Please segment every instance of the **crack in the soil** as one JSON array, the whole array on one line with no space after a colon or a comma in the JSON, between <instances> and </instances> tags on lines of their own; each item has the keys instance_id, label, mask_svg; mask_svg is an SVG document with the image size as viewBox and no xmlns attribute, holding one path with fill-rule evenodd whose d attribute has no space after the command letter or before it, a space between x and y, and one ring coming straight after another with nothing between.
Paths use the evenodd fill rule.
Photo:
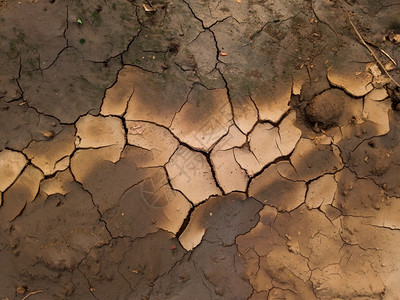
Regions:
<instances>
[{"instance_id":1,"label":"crack in the soil","mask_svg":"<svg viewBox=\"0 0 400 300\"><path fill-rule=\"evenodd\" d=\"M80 270L79 267L75 269L77 270L77 271L81 273L81 274L85 279L87 282L88 287L89 287L88 289L91 295L97 300L102 300L100 299L95 295L93 291L95 291L92 289L94 289L92 285L87 277L85 273Z\"/></svg>"},{"instance_id":2,"label":"crack in the soil","mask_svg":"<svg viewBox=\"0 0 400 300\"><path fill-rule=\"evenodd\" d=\"M185 101L184 101L177 111L175 111L174 116L172 118L168 128L171 133L173 132L169 129L171 128L173 124L177 114L179 114L185 105L187 102L188 104L190 94L191 94L194 88L194 85L192 85L188 93L187 94Z\"/></svg>"},{"instance_id":3,"label":"crack in the soil","mask_svg":"<svg viewBox=\"0 0 400 300\"><path fill-rule=\"evenodd\" d=\"M331 25L320 18L314 9L313 5L315 0L313 0L311 3L311 10L315 17L318 21L319 22L327 26L334 34L336 38L336 44L338 47L339 43L339 36L337 32L333 29Z\"/></svg>"},{"instance_id":4,"label":"crack in the soil","mask_svg":"<svg viewBox=\"0 0 400 300\"><path fill-rule=\"evenodd\" d=\"M84 186L80 181L79 182L70 168L70 172L73 179L77 184L79 184L83 191L85 191L89 195L93 206L96 210L99 216L98 222L99 220L102 224L103 223L105 229L109 235L111 239L115 239L108 227L108 226L107 222L103 219L103 215L99 208L99 205L94 201L94 197L92 193L87 189ZM72 160L72 156L71 154L71 158Z\"/></svg>"},{"instance_id":5,"label":"crack in the soil","mask_svg":"<svg viewBox=\"0 0 400 300\"><path fill-rule=\"evenodd\" d=\"M40 65L39 64L39 68L41 71L43 77L43 71L48 69L54 65L57 61L62 53L67 49L69 48L73 48L76 49L76 48L69 45L69 42L67 37L66 36L67 31L69 27L69 8L67 4L66 7L66 27L63 32L63 36L65 40L66 44L57 54L54 60L46 67L42 69Z\"/></svg>"},{"instance_id":6,"label":"crack in the soil","mask_svg":"<svg viewBox=\"0 0 400 300\"><path fill-rule=\"evenodd\" d=\"M280 162L285 161L289 162L291 164L290 158L295 149L293 149L289 154L284 156L280 156L276 158L272 161L268 163L264 166L261 169L261 170L255 173L252 176L251 175L247 184L246 190L246 194L248 194L250 185L251 185L252 180L259 176L260 175L267 169L272 165L276 164ZM294 170L296 169L293 166ZM282 176L281 173L280 175Z\"/></svg>"},{"instance_id":7,"label":"crack in the soil","mask_svg":"<svg viewBox=\"0 0 400 300\"><path fill-rule=\"evenodd\" d=\"M260 29L252 33L249 37L249 43L246 45L248 45L255 40L255 38L259 35L264 31L265 27L271 24L274 24L278 26L283 24L283 23L292 19L293 19L298 16L301 12L298 12L298 13L287 18L282 20L275 20L264 23Z\"/></svg>"},{"instance_id":8,"label":"crack in the soil","mask_svg":"<svg viewBox=\"0 0 400 300\"><path fill-rule=\"evenodd\" d=\"M224 19L216 21L207 27L204 24L203 20L197 16L187 1L183 0L186 5L195 19L200 22L203 29L189 44L193 43L203 33L210 32L214 40L214 44L216 52L214 69L210 73L217 70L224 83L231 111L232 116L231 120L234 124L229 127L227 132L216 141L207 151L193 147L182 141L172 132L171 128L176 116L183 108L188 101L189 96L193 90L193 85L187 95L186 100L175 113L168 127L151 121L131 120L126 120L125 116L134 93L132 92L126 104L125 110L122 115L110 115L120 119L123 125L125 143L122 152L128 144L128 136L129 132L125 121L136 121L143 122L155 125L165 129L177 140L179 144L169 158L167 163L161 166L166 174L167 182L158 189L155 193L160 189L167 185L174 191L179 193L192 205L175 236L179 244L179 239L189 224L196 208L209 200L213 195L201 202L195 205L180 190L173 188L170 177L167 171L166 166L175 154L179 146L183 146L193 151L201 154L205 157L210 168L214 183L223 195L231 194L225 192L220 185L215 174L216 167L214 166L210 156L216 145L229 134L229 129L235 126L246 136L247 144L249 150L258 162L258 159L249 147L249 137L258 124L268 123L277 128L280 141L282 141L282 137L279 129L280 124L288 115L293 110L290 108L275 122L268 120L260 120L260 112L249 90L249 97L257 113L257 120L253 125L250 131L246 135L241 129L236 122L234 105L232 104L230 85L220 67L226 64L220 60L221 49L214 31L212 30L214 26L227 20L232 19L240 24L240 22L232 16L225 17ZM352 170L349 164L356 150L365 142L374 138L384 136L384 134L363 139L350 151L346 162L343 158L343 152L337 144L331 143L331 147L336 147L339 151L342 167L333 171L322 174L307 181L303 180L292 180L279 173L281 177L291 181L298 181L305 182L306 186L306 193L303 202L293 209L288 212L288 213L303 205L308 194L310 184L315 181L326 175L335 175L346 168L359 179L368 180L379 186L372 177L360 177L355 170ZM136 6L135 14L138 22L141 26L137 34L128 43L125 50L118 54L109 58L102 62L92 61L89 62L106 64L112 59L120 59L121 63L121 67L116 74L116 79L109 87L104 90L102 101L102 105L105 99L106 91L115 85L118 81L118 77L122 69L126 66L133 66L144 71L154 74L163 74L165 70L159 72L148 70L144 67L125 63L123 54L127 52L136 38L140 35L142 29L146 27L140 19L138 13L140 6L131 2ZM293 148L292 152L287 155L283 155L277 140L274 141L281 155L272 161L263 166L261 170L250 177L248 173L237 160L234 149L244 147L242 146L229 148L232 150L234 159L237 164L246 174L248 178L245 194L249 198L249 188L253 179L260 175L269 167L282 161L288 161L297 174L297 171L292 164L291 160L291 156L297 145ZM146 233L146 235L133 238L132 236L113 236L103 215L91 192L84 187L83 183L79 182L69 166L69 169L74 181L80 185L83 191L87 192L90 196L93 207L96 208L99 216L99 221L103 223L106 230L111 238L108 242L98 247L100 248L110 245L110 241L118 239L128 238L133 242L137 240L147 238L151 233ZM167 271L157 276L152 282L153 283L164 276L168 275L181 262L185 259L192 263L200 275L203 284L207 289L211 298L214 294L211 288L215 284L206 277L204 270L198 268L195 261L191 259L191 255L197 249L195 248L184 255ZM38 125L42 116L54 118L62 125L75 125L76 121L72 123L63 123L56 117L39 112L35 107L31 107L28 102L24 100L24 92L20 84L23 66L21 56L19 58L19 65L18 76L15 80L21 93L19 98L11 100L10 102L22 100L24 105L34 110L38 113ZM365 248L355 243L351 244L343 234L346 229L343 223L343 217L355 217L369 219L374 216L369 216L343 215L342 210L332 204L327 204L338 209L341 214L337 217L340 218L341 228L339 235L343 243L340 249L346 245L357 247L364 251L377 250L376 248ZM48 66L42 70L40 66L40 54L39 57L39 69L43 75L43 70L47 70L55 64L64 51L70 47L67 37L67 33L69 25L68 16L68 4L67 7L67 22L63 34L66 45L57 55L53 62ZM251 36L250 40L255 39L270 24L276 24L280 25L285 21L289 20L297 16L299 13L284 20L267 22ZM310 279L313 271L310 267L310 258L300 253L298 254L307 260L307 266L310 271L310 278L306 281L295 275L297 279L311 283L312 288L315 298L319 299L316 294L317 289L314 284ZM127 249L123 254L121 261L118 262L118 272L121 276L130 286L130 291L129 295L134 292L136 285L133 287L131 283L123 274L120 270L120 267L130 249ZM238 237L250 233L260 222L260 212L265 205L254 215L258 215L258 222L244 233L236 235L234 243L225 246L235 246L237 254L238 252L236 241ZM94 298L98 299L91 289L91 284L89 280L86 276L79 268L84 260L92 253L93 246L75 269L80 272L87 282L91 293ZM29 165L38 168L24 154L27 159L27 163L16 178L3 192L3 195L17 181ZM311 10L317 20L329 28L336 35L336 43L339 43L339 37L336 31L332 28L330 24L320 19L314 10L312 2L311 4ZM66 157L72 159L76 152L81 149L100 149L112 146L108 146L80 148L75 147L71 154L63 157L56 161L55 165L60 161ZM136 186L142 183L151 177L147 177L125 189L118 200L125 196L126 193ZM346 91L344 88L336 87L328 80L330 87L318 93L314 96L318 95L333 87L338 88L343 91L354 99L358 99L362 97L355 97ZM367 224L374 227L395 231L400 230L400 228L383 225ZM164 53L164 61L166 61L166 57L168 50L164 51L141 50L146 53ZM274 227L275 221L280 212L278 212L271 226L278 234L282 238L287 241L287 237L281 235L278 230ZM57 172L49 175L45 175L40 182L53 178L57 175ZM277 287L272 283L272 287L268 292L275 288L283 291L286 290L294 292L296 289L285 289ZM316 209L323 213L332 225L335 226L332 221L322 209L319 207ZM189 71L175 61L175 65L185 72ZM260 257L254 249L252 249L258 256L258 267L257 274L260 270ZM316 56L323 54L327 46L324 46L320 53L313 57L311 63ZM22 214L26 206L26 202L25 205L20 212L12 221ZM196 83L210 90L199 78L200 83ZM28 144L23 150L27 148L34 141L33 137ZM85 77L80 78L93 86ZM253 291L249 298L257 291L252 287ZM79 116L78 119L90 113L90 111L83 115ZM311 79L310 71L307 65L307 70ZM152 285L149 295L154 290ZM195 69L196 76L199 77L197 73L198 69ZM246 278L251 287L250 279ZM382 5L380 9L387 7ZM342 134L342 127L339 128ZM134 146L143 149L145 149L139 146ZM220 0L216 6L220 5ZM114 166L121 158L117 162L113 162ZM18 152L23 154L22 150ZM78 138L75 131L75 136ZM235 271L237 271L234 264ZM152 149L145 150L151 151Z\"/></svg>"},{"instance_id":9,"label":"crack in the soil","mask_svg":"<svg viewBox=\"0 0 400 300\"><path fill-rule=\"evenodd\" d=\"M191 216L196 207L198 207L198 205L194 206L192 206L189 211L181 226L175 235L178 240L189 224L191 219Z\"/></svg>"},{"instance_id":10,"label":"crack in the soil","mask_svg":"<svg viewBox=\"0 0 400 300\"><path fill-rule=\"evenodd\" d=\"M9 150L15 152L17 152L21 154L25 157L26 161L26 162L24 166L19 173L12 183L3 191L2 192L4 198L4 195L14 184L20 177L22 174L26 169L29 165L33 165L31 161L26 155L26 154L21 151L17 151L9 148L7 147L5 147L4 150ZM0 206L1 208L1 204Z\"/></svg>"}]
</instances>

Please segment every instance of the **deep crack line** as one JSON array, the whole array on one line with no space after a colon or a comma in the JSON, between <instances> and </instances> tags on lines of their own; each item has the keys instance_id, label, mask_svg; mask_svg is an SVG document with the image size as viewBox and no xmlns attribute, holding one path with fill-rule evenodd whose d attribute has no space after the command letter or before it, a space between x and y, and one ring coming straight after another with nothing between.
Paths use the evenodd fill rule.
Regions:
<instances>
[{"instance_id":1,"label":"deep crack line","mask_svg":"<svg viewBox=\"0 0 400 300\"><path fill-rule=\"evenodd\" d=\"M178 239L179 241L180 236L181 236L188 226L191 220L192 213L193 213L195 209L198 205L194 206L192 206L189 211L181 226L175 236L177 240Z\"/></svg>"}]
</instances>

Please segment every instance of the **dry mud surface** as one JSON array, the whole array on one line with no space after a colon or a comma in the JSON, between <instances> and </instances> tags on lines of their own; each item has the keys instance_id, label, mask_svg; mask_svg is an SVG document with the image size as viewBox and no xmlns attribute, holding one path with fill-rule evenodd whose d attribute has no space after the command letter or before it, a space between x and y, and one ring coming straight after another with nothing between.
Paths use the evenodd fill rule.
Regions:
<instances>
[{"instance_id":1,"label":"dry mud surface","mask_svg":"<svg viewBox=\"0 0 400 300\"><path fill-rule=\"evenodd\" d=\"M177 299L251 299L350 299L355 300L400 299L400 114L397 62L400 58L400 2L389 0L372 1L360 0L228 0L156 0L148 2L120 0L103 1L65 0L1 0L0 8L0 299ZM352 23L381 62L380 67L356 34Z\"/></svg>"}]
</instances>

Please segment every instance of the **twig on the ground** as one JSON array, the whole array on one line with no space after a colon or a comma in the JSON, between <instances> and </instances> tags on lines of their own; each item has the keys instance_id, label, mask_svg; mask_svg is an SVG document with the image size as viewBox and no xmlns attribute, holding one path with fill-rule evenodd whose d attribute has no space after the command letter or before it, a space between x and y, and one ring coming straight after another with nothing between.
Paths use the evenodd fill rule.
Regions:
<instances>
[{"instance_id":1,"label":"twig on the ground","mask_svg":"<svg viewBox=\"0 0 400 300\"><path fill-rule=\"evenodd\" d=\"M38 291L34 291L29 293L20 300L25 300L26 299L30 296L38 293L42 293L44 291L42 290L36 290Z\"/></svg>"},{"instance_id":2,"label":"twig on the ground","mask_svg":"<svg viewBox=\"0 0 400 300\"><path fill-rule=\"evenodd\" d=\"M388 72L382 63L371 48L365 41L353 23L350 18L350 13L348 16L348 19L350 23L360 40L363 45L367 48L370 53L374 58L378 64L388 77L395 83L397 87L400 87L400 85Z\"/></svg>"},{"instance_id":3,"label":"twig on the ground","mask_svg":"<svg viewBox=\"0 0 400 300\"><path fill-rule=\"evenodd\" d=\"M385 51L382 49L380 49L381 52L390 59L392 63L396 66L397 66L397 64L395 60Z\"/></svg>"}]
</instances>

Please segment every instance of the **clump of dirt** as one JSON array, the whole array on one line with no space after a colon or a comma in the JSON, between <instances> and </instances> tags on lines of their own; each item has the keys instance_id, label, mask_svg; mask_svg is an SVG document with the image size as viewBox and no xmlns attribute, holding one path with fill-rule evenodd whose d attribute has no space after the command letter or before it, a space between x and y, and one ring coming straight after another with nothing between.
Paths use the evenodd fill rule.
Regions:
<instances>
[{"instance_id":1,"label":"clump of dirt","mask_svg":"<svg viewBox=\"0 0 400 300\"><path fill-rule=\"evenodd\" d=\"M305 109L306 119L313 125L317 124L319 128L326 129L337 125L338 121L341 116L343 112L343 98L339 95L341 91L337 89L329 89L314 97L308 104Z\"/></svg>"},{"instance_id":2,"label":"clump of dirt","mask_svg":"<svg viewBox=\"0 0 400 300\"><path fill-rule=\"evenodd\" d=\"M387 90L389 96L392 102L392 109L400 111L400 88L398 87L388 87Z\"/></svg>"}]
</instances>

